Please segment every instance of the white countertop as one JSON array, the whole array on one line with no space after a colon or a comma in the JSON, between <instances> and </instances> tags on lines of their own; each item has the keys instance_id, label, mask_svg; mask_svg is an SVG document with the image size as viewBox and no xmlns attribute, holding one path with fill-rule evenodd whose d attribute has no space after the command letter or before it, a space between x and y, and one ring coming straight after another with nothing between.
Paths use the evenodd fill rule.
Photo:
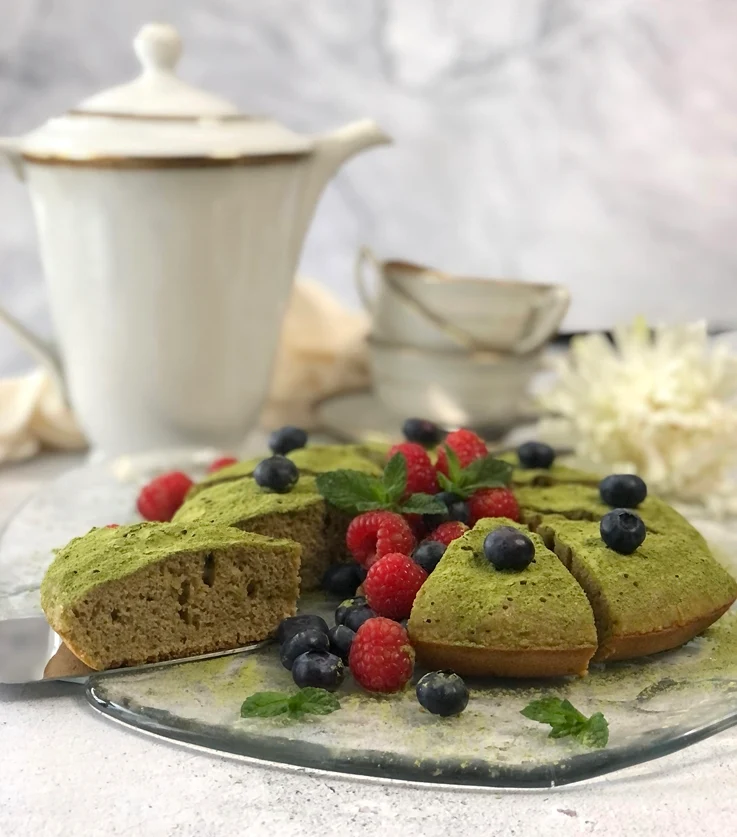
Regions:
<instances>
[{"instance_id":1,"label":"white countertop","mask_svg":"<svg viewBox=\"0 0 737 837\"><path fill-rule=\"evenodd\" d=\"M441 835L445 837L472 834L537 837L546 835L659 836L672 837L736 833L737 728L665 758L593 781L554 790L532 791L466 790L360 780L293 769L279 769L203 753L145 736L102 718L86 705L80 686L58 683L19 687L0 686L0 836L29 835L106 835L198 835L274 834L283 837L291 835ZM80 461L75 457L48 456L27 464L0 470L0 517L4 518L44 480Z\"/></svg>"}]
</instances>

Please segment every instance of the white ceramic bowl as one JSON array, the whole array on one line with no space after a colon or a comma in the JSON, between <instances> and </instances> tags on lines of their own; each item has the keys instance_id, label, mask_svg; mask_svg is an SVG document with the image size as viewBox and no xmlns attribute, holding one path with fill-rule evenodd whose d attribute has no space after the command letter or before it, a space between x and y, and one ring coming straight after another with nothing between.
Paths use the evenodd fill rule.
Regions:
<instances>
[{"instance_id":1,"label":"white ceramic bowl","mask_svg":"<svg viewBox=\"0 0 737 837\"><path fill-rule=\"evenodd\" d=\"M556 333L570 303L569 292L563 286L514 281L460 277L406 262L377 260L365 247L359 253L356 268L356 281L363 300L373 317L372 333L378 340L427 350L465 352L478 349L520 355L525 355L540 348ZM374 292L370 292L367 274L369 265L374 275Z\"/></svg>"},{"instance_id":2,"label":"white ceramic bowl","mask_svg":"<svg viewBox=\"0 0 737 837\"><path fill-rule=\"evenodd\" d=\"M378 397L393 413L405 416L422 416L449 428L461 426L477 428L501 427L513 424L522 411L531 379L540 366L540 352L523 357L505 356L484 353L432 352L386 343L371 337L369 346L374 386Z\"/></svg>"}]
</instances>

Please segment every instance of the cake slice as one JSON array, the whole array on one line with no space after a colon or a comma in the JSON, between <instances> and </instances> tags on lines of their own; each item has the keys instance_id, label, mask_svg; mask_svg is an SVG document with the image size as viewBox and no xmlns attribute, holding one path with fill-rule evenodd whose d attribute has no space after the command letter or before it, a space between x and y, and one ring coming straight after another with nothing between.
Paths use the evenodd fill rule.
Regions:
<instances>
[{"instance_id":1,"label":"cake slice","mask_svg":"<svg viewBox=\"0 0 737 837\"><path fill-rule=\"evenodd\" d=\"M89 667L100 670L137 665L230 649L269 637L284 617L295 614L299 583L299 545L291 540L276 540L218 525L205 525L192 528L176 524L142 523L124 527L92 529L87 535L75 539L57 553L41 584L41 605L50 624L73 653Z\"/></svg>"},{"instance_id":2,"label":"cake slice","mask_svg":"<svg viewBox=\"0 0 737 837\"><path fill-rule=\"evenodd\" d=\"M331 563L347 559L345 536L350 517L328 506L317 490L315 477L301 476L298 483L289 493L279 494L264 490L250 477L211 485L186 501L174 516L175 522L185 525L197 526L209 524L218 524L277 538L290 538L302 545L301 568L301 590L307 591L319 588L324 571Z\"/></svg>"},{"instance_id":3,"label":"cake slice","mask_svg":"<svg viewBox=\"0 0 737 837\"><path fill-rule=\"evenodd\" d=\"M548 515L558 515L574 520L586 520L598 522L612 508L602 502L597 488L580 485L559 485L552 487L522 487L515 490L515 495L521 508L523 521L535 529L542 518ZM708 549L705 539L678 511L657 497L648 496L634 511L641 517L649 532L663 535L679 533L690 538L703 549Z\"/></svg>"},{"instance_id":4,"label":"cake slice","mask_svg":"<svg viewBox=\"0 0 737 837\"><path fill-rule=\"evenodd\" d=\"M592 486L597 486L601 478L595 474L570 467L556 462L549 468L522 468L516 452L506 452L502 454L491 454L497 458L513 465L512 482L513 486L551 486L565 484L576 484Z\"/></svg>"},{"instance_id":5,"label":"cake slice","mask_svg":"<svg viewBox=\"0 0 737 837\"><path fill-rule=\"evenodd\" d=\"M409 619L408 630L419 660L429 668L448 668L465 675L517 677L548 677L584 673L597 645L593 614L584 592L554 554L546 548L540 537L504 518L480 520L472 530L453 542L418 594ZM487 534L501 526L513 526L531 537L535 547L535 561L522 571L498 571L484 556L483 543Z\"/></svg>"},{"instance_id":6,"label":"cake slice","mask_svg":"<svg viewBox=\"0 0 737 837\"><path fill-rule=\"evenodd\" d=\"M599 645L594 660L621 660L651 654L680 646L704 630L726 612L737 596L737 584L705 548L686 531L674 531L664 534L649 532L643 544L631 555L622 555L608 548L601 539L598 522L550 516L540 520L537 530L548 547L554 551L584 589L594 611Z\"/></svg>"},{"instance_id":7,"label":"cake slice","mask_svg":"<svg viewBox=\"0 0 737 837\"><path fill-rule=\"evenodd\" d=\"M380 447L364 444L354 445L313 445L292 451L287 455L297 466L301 474L314 475L338 469L350 469L376 476L381 474L388 447L384 450ZM267 454L238 462L207 475L204 479L191 487L188 497L193 497L203 490L217 484L252 476L257 465L265 458L272 454Z\"/></svg>"}]
</instances>

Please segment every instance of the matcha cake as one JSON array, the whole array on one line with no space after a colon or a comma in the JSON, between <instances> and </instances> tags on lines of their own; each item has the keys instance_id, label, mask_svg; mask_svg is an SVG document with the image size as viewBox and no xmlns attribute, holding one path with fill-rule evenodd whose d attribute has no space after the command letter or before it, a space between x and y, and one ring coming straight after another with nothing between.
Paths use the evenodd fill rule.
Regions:
<instances>
[{"instance_id":1,"label":"matcha cake","mask_svg":"<svg viewBox=\"0 0 737 837\"><path fill-rule=\"evenodd\" d=\"M429 668L448 669L468 675L516 677L548 677L584 673L597 645L594 617L584 592L561 562L544 544L540 537L504 518L480 520L473 529L452 543L417 595L408 625L409 634L419 660ZM535 547L535 561L522 571L496 570L484 555L483 544L486 534L502 526L512 526L530 535Z\"/></svg>"},{"instance_id":2,"label":"matcha cake","mask_svg":"<svg viewBox=\"0 0 737 837\"><path fill-rule=\"evenodd\" d=\"M497 458L513 465L512 482L513 486L550 486L564 484L575 484L597 486L600 480L600 476L555 462L548 468L525 468L520 465L518 456L516 452L507 452L500 454L491 454Z\"/></svg>"},{"instance_id":3,"label":"matcha cake","mask_svg":"<svg viewBox=\"0 0 737 837\"><path fill-rule=\"evenodd\" d=\"M265 491L251 478L243 478L212 485L186 500L174 517L174 522L195 527L205 524L219 524L278 538L291 538L302 545L301 571L301 590L306 591L318 588L324 572L330 564L346 556L345 535L350 517L327 505L316 489L315 477L301 476L298 483L289 493L282 494Z\"/></svg>"},{"instance_id":4,"label":"matcha cake","mask_svg":"<svg viewBox=\"0 0 737 837\"><path fill-rule=\"evenodd\" d=\"M200 525L192 528L174 523L141 523L123 527L94 529L58 551L41 584L41 605L51 626L79 659L95 670L132 666L233 648L267 638L284 618L295 613L299 582L300 545L292 541L272 539L217 525Z\"/></svg>"},{"instance_id":5,"label":"matcha cake","mask_svg":"<svg viewBox=\"0 0 737 837\"><path fill-rule=\"evenodd\" d=\"M594 612L598 636L597 660L617 660L643 656L680 646L704 630L726 612L737 596L737 584L693 535L687 529L676 529L661 534L650 531L641 546L632 554L624 555L609 549L601 539L598 521L570 520L551 515L538 522L537 531L585 590Z\"/></svg>"},{"instance_id":6,"label":"matcha cake","mask_svg":"<svg viewBox=\"0 0 737 837\"><path fill-rule=\"evenodd\" d=\"M599 521L612 508L602 502L598 489L587 486L566 484L548 487L522 487L515 489L515 495L522 511L522 519L534 529L543 517L551 514L579 520ZM649 496L633 510L640 516L649 532L662 535L679 533L690 538L703 549L707 549L705 538L675 509L655 496Z\"/></svg>"},{"instance_id":7,"label":"matcha cake","mask_svg":"<svg viewBox=\"0 0 737 837\"><path fill-rule=\"evenodd\" d=\"M388 446L372 445L367 443L351 445L314 445L294 450L287 455L297 466L301 474L314 475L338 469L350 469L376 476L381 474ZM203 490L217 484L252 476L257 465L264 459L272 454L268 454L238 462L207 475L202 481L193 485L187 497L193 497Z\"/></svg>"}]
</instances>

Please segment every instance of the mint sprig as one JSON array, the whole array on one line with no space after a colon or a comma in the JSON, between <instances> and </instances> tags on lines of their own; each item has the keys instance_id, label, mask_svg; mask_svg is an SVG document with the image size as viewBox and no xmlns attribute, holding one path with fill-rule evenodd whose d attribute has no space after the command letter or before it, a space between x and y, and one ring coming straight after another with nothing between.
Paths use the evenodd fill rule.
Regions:
<instances>
[{"instance_id":1,"label":"mint sprig","mask_svg":"<svg viewBox=\"0 0 737 837\"><path fill-rule=\"evenodd\" d=\"M554 739L571 736L585 746L593 748L602 748L607 745L609 734L608 722L600 711L587 718L567 700L554 697L549 697L533 701L521 711L522 715L532 720L552 726L549 736Z\"/></svg>"},{"instance_id":2,"label":"mint sprig","mask_svg":"<svg viewBox=\"0 0 737 837\"><path fill-rule=\"evenodd\" d=\"M374 510L388 510L404 514L442 514L446 507L441 501L430 495L421 493L413 494L406 498L407 474L406 460L401 453L397 453L388 462L381 477L374 477L361 472L345 469L327 472L317 476L316 481L318 491L330 504L344 511L356 514Z\"/></svg>"},{"instance_id":3,"label":"mint sprig","mask_svg":"<svg viewBox=\"0 0 737 837\"><path fill-rule=\"evenodd\" d=\"M462 468L456 453L448 445L444 446L448 464L448 476L438 472L438 479L442 489L455 494L464 499L471 497L476 491L485 488L505 487L510 483L513 467L510 463L488 456L477 459L470 463L466 468Z\"/></svg>"},{"instance_id":4,"label":"mint sprig","mask_svg":"<svg viewBox=\"0 0 737 837\"><path fill-rule=\"evenodd\" d=\"M285 715L291 720L301 720L306 714L327 715L341 708L338 698L333 694L323 689L312 687L305 687L291 695L281 692L266 691L256 693L248 697L242 704L240 713L242 718L268 718Z\"/></svg>"}]
</instances>

